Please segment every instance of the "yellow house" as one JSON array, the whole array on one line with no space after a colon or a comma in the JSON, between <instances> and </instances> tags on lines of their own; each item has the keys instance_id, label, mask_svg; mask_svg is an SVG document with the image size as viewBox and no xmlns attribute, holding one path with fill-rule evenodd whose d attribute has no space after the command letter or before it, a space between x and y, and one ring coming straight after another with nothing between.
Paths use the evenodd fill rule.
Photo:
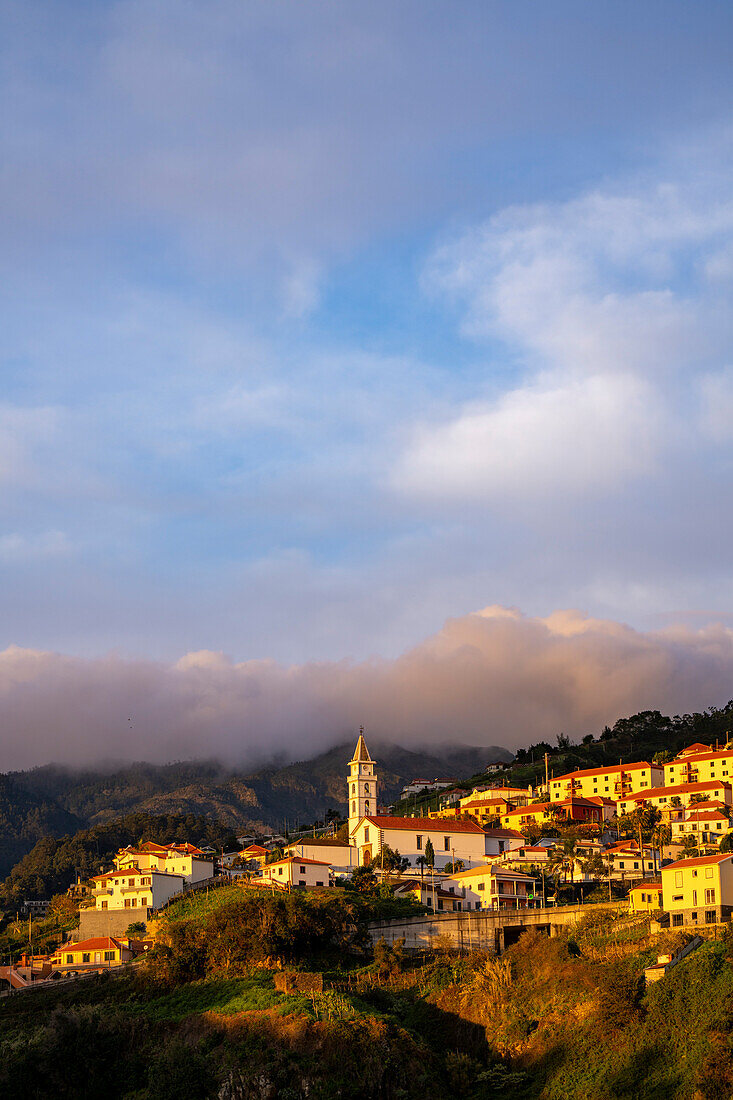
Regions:
<instances>
[{"instance_id":1,"label":"yellow house","mask_svg":"<svg viewBox=\"0 0 733 1100\"><path fill-rule=\"evenodd\" d=\"M730 822L727 814L722 811L717 803L713 806L709 803L701 803L688 808L681 820L671 822L672 843L681 843L686 836L692 836L698 846L708 846L717 847L730 828Z\"/></svg>"},{"instance_id":2,"label":"yellow house","mask_svg":"<svg viewBox=\"0 0 733 1100\"><path fill-rule=\"evenodd\" d=\"M659 809L665 817L680 818L681 814L675 812L676 807L683 808L688 807L701 797L705 797L709 800L731 805L733 801L732 788L729 782L715 781L705 781L668 787L661 786L620 799L617 803L619 815L630 813L641 806L649 805Z\"/></svg>"},{"instance_id":3,"label":"yellow house","mask_svg":"<svg viewBox=\"0 0 733 1100\"><path fill-rule=\"evenodd\" d=\"M461 890L464 910L503 909L507 908L522 909L536 907L536 894L535 881L531 876L496 864L489 864L453 874L448 881L443 883L443 889L451 889L454 885Z\"/></svg>"},{"instance_id":4,"label":"yellow house","mask_svg":"<svg viewBox=\"0 0 733 1100\"><path fill-rule=\"evenodd\" d=\"M579 770L551 779L549 795L551 801L562 801L570 797L577 796L588 798L595 796L610 798L615 800L653 787L664 782L664 771L662 766L643 761L629 764Z\"/></svg>"},{"instance_id":5,"label":"yellow house","mask_svg":"<svg viewBox=\"0 0 733 1100\"><path fill-rule=\"evenodd\" d=\"M639 883L629 890L629 910L632 914L653 912L662 909L662 884L660 878Z\"/></svg>"},{"instance_id":6,"label":"yellow house","mask_svg":"<svg viewBox=\"0 0 733 1100\"><path fill-rule=\"evenodd\" d=\"M550 802L544 802L510 809L502 816L501 823L504 828L520 830L531 825L541 825L554 820Z\"/></svg>"},{"instance_id":7,"label":"yellow house","mask_svg":"<svg viewBox=\"0 0 733 1100\"><path fill-rule=\"evenodd\" d=\"M281 860L265 865L262 869L262 880L266 883L272 883L281 887L310 889L328 887L330 883L331 866L328 862L297 856L289 856Z\"/></svg>"},{"instance_id":8,"label":"yellow house","mask_svg":"<svg viewBox=\"0 0 733 1100\"><path fill-rule=\"evenodd\" d=\"M96 911L130 909L139 911L140 919L145 920L148 908L157 909L175 895L182 892L185 880L181 874L170 874L154 870L143 872L132 866L125 870L114 871L95 876L92 880Z\"/></svg>"},{"instance_id":9,"label":"yellow house","mask_svg":"<svg viewBox=\"0 0 733 1100\"><path fill-rule=\"evenodd\" d=\"M718 751L712 751L709 746L697 745L683 751L671 762L664 766L664 782L665 786L711 781L712 780L733 782L733 749L726 749Z\"/></svg>"},{"instance_id":10,"label":"yellow house","mask_svg":"<svg viewBox=\"0 0 733 1100\"><path fill-rule=\"evenodd\" d=\"M168 874L182 875L186 883L199 882L214 876L214 862L197 847L186 842L163 846L148 842L138 846L130 846L118 852L114 860L117 870L125 870L136 868L142 871L158 871Z\"/></svg>"},{"instance_id":11,"label":"yellow house","mask_svg":"<svg viewBox=\"0 0 733 1100\"><path fill-rule=\"evenodd\" d=\"M119 966L128 961L134 956L130 948L114 938L108 937L90 938L78 943L70 943L58 948L49 960L54 969L66 972L77 971L90 971Z\"/></svg>"},{"instance_id":12,"label":"yellow house","mask_svg":"<svg viewBox=\"0 0 733 1100\"><path fill-rule=\"evenodd\" d=\"M662 868L663 909L670 914L672 926L721 923L729 920L733 912L733 857L729 854L717 854L678 861Z\"/></svg>"}]
</instances>

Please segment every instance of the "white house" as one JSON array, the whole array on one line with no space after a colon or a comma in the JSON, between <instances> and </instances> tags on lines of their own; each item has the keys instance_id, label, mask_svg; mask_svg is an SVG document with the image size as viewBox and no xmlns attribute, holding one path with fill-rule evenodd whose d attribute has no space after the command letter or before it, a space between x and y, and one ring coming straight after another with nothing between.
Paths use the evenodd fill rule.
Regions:
<instances>
[{"instance_id":1,"label":"white house","mask_svg":"<svg viewBox=\"0 0 733 1100\"><path fill-rule=\"evenodd\" d=\"M172 874L155 870L140 870L132 865L126 868L97 875L93 879L93 894L96 911L129 909L131 910L144 910L141 919L146 919L148 908L157 909L172 897L182 892L185 880L183 874Z\"/></svg>"},{"instance_id":2,"label":"white house","mask_svg":"<svg viewBox=\"0 0 733 1100\"><path fill-rule=\"evenodd\" d=\"M129 846L119 851L114 859L115 867L119 870L157 871L175 875L181 875L186 883L195 883L212 877L214 873L214 860L200 849L188 843L177 843L169 845L161 845L147 842L138 846Z\"/></svg>"},{"instance_id":3,"label":"white house","mask_svg":"<svg viewBox=\"0 0 733 1100\"><path fill-rule=\"evenodd\" d=\"M281 887L312 888L328 887L330 883L330 876L331 868L329 862L297 856L289 856L281 860L265 865L262 869L262 880L267 883L272 883Z\"/></svg>"},{"instance_id":4,"label":"white house","mask_svg":"<svg viewBox=\"0 0 733 1100\"><path fill-rule=\"evenodd\" d=\"M538 904L535 880L527 874L494 863L486 866L471 868L450 876L449 880L442 883L443 890L454 890L462 896L464 910L493 909L518 909L531 908Z\"/></svg>"},{"instance_id":5,"label":"white house","mask_svg":"<svg viewBox=\"0 0 733 1100\"><path fill-rule=\"evenodd\" d=\"M436 870L441 870L449 863L460 860L467 867L473 867L484 862L489 841L481 826L470 820L418 818L369 815L361 818L351 832L351 839L357 850L359 865L373 863L377 865L382 847L386 845L408 859L411 866L419 866L418 859L424 856L429 840L432 845ZM492 848L498 848L498 841L493 837L491 841Z\"/></svg>"},{"instance_id":6,"label":"white house","mask_svg":"<svg viewBox=\"0 0 733 1100\"><path fill-rule=\"evenodd\" d=\"M348 874L358 865L358 854L356 848L346 841L337 840L333 837L315 838L306 837L292 843L285 848L285 854L297 857L304 857L317 861L326 861L333 869L334 873L339 875Z\"/></svg>"}]
</instances>

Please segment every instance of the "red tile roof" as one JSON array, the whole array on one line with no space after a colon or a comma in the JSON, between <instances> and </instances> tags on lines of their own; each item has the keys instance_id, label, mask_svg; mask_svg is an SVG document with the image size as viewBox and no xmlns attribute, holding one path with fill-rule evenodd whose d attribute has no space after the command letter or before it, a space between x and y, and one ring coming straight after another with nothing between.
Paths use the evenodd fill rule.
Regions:
<instances>
[{"instance_id":1,"label":"red tile roof","mask_svg":"<svg viewBox=\"0 0 733 1100\"><path fill-rule=\"evenodd\" d=\"M662 765L653 765L646 761L642 761L628 764L609 766L600 766L593 768L579 770L559 776L553 777L552 782L566 781L572 779L586 777L600 774L607 775L620 772L627 772L640 769L651 769L653 766L661 770Z\"/></svg>"},{"instance_id":2,"label":"red tile roof","mask_svg":"<svg viewBox=\"0 0 733 1100\"><path fill-rule=\"evenodd\" d=\"M308 864L322 866L330 866L330 862L326 861L314 860L309 858L296 856L289 856L285 858L266 865L264 869L266 871L269 867L278 866L284 864L291 864L295 863L302 864Z\"/></svg>"},{"instance_id":3,"label":"red tile roof","mask_svg":"<svg viewBox=\"0 0 733 1100\"><path fill-rule=\"evenodd\" d=\"M653 787L618 799L619 802L627 802L633 800L643 800L651 797L670 796L675 796L679 793L696 792L732 786L727 780L708 780L699 782L683 784L667 787Z\"/></svg>"},{"instance_id":4,"label":"red tile roof","mask_svg":"<svg viewBox=\"0 0 733 1100\"><path fill-rule=\"evenodd\" d=\"M718 854L681 860L677 861L662 868L663 871L668 871L672 869L686 868L709 864L718 864L723 862L727 859L732 859L730 853L722 854Z\"/></svg>"},{"instance_id":5,"label":"red tile roof","mask_svg":"<svg viewBox=\"0 0 733 1100\"><path fill-rule=\"evenodd\" d=\"M393 816L371 815L364 818L381 829L399 829L425 833L430 832L446 835L458 832L483 834L484 830L475 822L456 819L450 819L445 828L435 824L440 819L399 817Z\"/></svg>"},{"instance_id":6,"label":"red tile roof","mask_svg":"<svg viewBox=\"0 0 733 1100\"><path fill-rule=\"evenodd\" d=\"M105 937L98 937L75 943L70 943L62 945L54 952L54 956L62 954L83 951L91 951L117 949L123 946L119 941L113 938Z\"/></svg>"}]
</instances>

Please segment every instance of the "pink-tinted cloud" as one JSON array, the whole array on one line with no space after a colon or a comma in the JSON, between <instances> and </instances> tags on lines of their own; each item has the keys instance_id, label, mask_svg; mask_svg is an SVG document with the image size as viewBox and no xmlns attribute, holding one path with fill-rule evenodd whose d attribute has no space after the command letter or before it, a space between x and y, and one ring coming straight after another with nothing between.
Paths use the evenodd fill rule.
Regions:
<instances>
[{"instance_id":1,"label":"pink-tinted cloud","mask_svg":"<svg viewBox=\"0 0 733 1100\"><path fill-rule=\"evenodd\" d=\"M3 769L23 767L52 760L83 766L105 759L168 759L216 756L245 766L282 754L291 759L303 759L347 737L363 722L375 739L391 739L413 747L439 743L502 744L512 748L565 731L572 736L595 732L618 717L649 707L675 713L726 702L733 691L733 631L716 624L697 631L683 626L646 634L612 621L590 619L575 611L561 611L542 619L495 607L448 621L437 634L393 660L322 662L286 667L267 660L236 663L210 650L189 654L173 665L111 656L89 660L12 647L0 653L0 749Z\"/></svg>"}]
</instances>

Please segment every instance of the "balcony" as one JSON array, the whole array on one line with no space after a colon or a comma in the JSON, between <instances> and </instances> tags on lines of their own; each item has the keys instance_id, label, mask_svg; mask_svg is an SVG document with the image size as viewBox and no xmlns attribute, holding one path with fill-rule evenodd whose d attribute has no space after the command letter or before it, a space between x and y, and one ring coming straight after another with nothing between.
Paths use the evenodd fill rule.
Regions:
<instances>
[{"instance_id":1,"label":"balcony","mask_svg":"<svg viewBox=\"0 0 733 1100\"><path fill-rule=\"evenodd\" d=\"M92 889L93 896L111 895L113 892L112 888L105 887L105 888Z\"/></svg>"}]
</instances>

